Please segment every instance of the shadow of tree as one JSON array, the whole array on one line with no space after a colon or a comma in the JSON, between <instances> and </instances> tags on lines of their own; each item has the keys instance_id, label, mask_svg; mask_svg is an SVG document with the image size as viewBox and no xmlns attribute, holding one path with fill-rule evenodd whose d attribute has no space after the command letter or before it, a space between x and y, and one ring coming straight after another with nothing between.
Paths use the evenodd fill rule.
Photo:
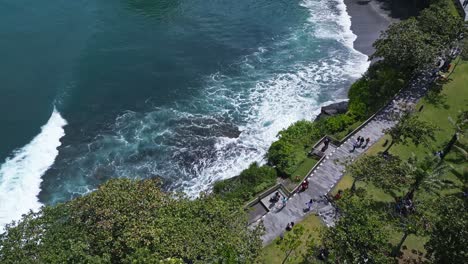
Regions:
<instances>
[{"instance_id":1,"label":"shadow of tree","mask_svg":"<svg viewBox=\"0 0 468 264\"><path fill-rule=\"evenodd\" d=\"M430 104L438 108L440 108L449 109L450 107L447 103L447 95L442 93L442 89L443 87L441 83L436 83L432 88L427 94L424 99Z\"/></svg>"}]
</instances>

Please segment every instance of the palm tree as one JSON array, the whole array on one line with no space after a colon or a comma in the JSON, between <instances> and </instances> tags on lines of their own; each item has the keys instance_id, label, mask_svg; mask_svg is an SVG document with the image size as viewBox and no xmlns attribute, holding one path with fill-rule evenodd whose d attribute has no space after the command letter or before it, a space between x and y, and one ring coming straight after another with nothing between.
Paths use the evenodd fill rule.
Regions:
<instances>
[{"instance_id":1,"label":"palm tree","mask_svg":"<svg viewBox=\"0 0 468 264\"><path fill-rule=\"evenodd\" d=\"M458 116L456 121L454 121L451 117L447 117L452 124L455 131L451 139L447 145L444 149L442 158L443 157L454 147L460 151L466 156L466 151L463 147L455 145L457 144L459 138L463 136L464 132L467 130L468 126L468 110L467 110L460 112Z\"/></svg>"},{"instance_id":2,"label":"palm tree","mask_svg":"<svg viewBox=\"0 0 468 264\"><path fill-rule=\"evenodd\" d=\"M412 181L408 191L404 197L407 199L413 199L415 191L423 189L428 192L435 193L442 188L450 184L450 182L441 178L442 175L446 172L447 166L443 164L438 162L435 158L427 156L419 162L415 156L414 156L408 160L407 164L409 171L408 177L410 177Z\"/></svg>"}]
</instances>

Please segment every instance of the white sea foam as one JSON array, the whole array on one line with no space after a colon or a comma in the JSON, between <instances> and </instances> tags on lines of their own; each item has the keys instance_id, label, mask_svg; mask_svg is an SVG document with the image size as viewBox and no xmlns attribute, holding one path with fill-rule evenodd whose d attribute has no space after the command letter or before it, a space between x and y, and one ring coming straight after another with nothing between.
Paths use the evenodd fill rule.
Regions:
<instances>
[{"instance_id":1,"label":"white sea foam","mask_svg":"<svg viewBox=\"0 0 468 264\"><path fill-rule=\"evenodd\" d=\"M66 120L61 117L60 113L54 109L53 113L47 123L41 128L41 132L28 144L22 148L15 151L12 158L7 158L5 162L0 166L0 234L3 230L4 225L14 220L20 219L21 215L31 210L36 211L42 206L37 197L40 191L41 177L48 169L53 164L58 153L57 149L61 144L60 140L65 134L63 127L66 125Z\"/></svg>"},{"instance_id":2,"label":"white sea foam","mask_svg":"<svg viewBox=\"0 0 468 264\"><path fill-rule=\"evenodd\" d=\"M61 161L68 165L59 173L71 183L64 188L67 193L80 194L89 191L81 186L96 187L95 183L111 177L143 177L162 176L174 188L181 188L193 197L208 189L215 181L235 176L254 162L264 162L264 156L280 130L301 119L312 119L325 103L345 99L344 91L352 80L360 77L368 67L367 56L353 49L353 42L356 36L350 31L350 20L343 3L330 0L303 0L301 5L309 10L309 19L273 41L264 45L231 65L235 72L224 69L205 77L202 91L189 99L166 106L155 107L152 112L127 112L117 118L111 133L102 133L84 148L87 153L81 153L78 147L75 158Z\"/></svg>"},{"instance_id":3,"label":"white sea foam","mask_svg":"<svg viewBox=\"0 0 468 264\"><path fill-rule=\"evenodd\" d=\"M187 193L192 196L196 196L199 192L203 191L215 181L228 178L237 175L255 161L262 163L269 146L276 138L277 133L294 122L303 119L310 119L317 115L321 106L331 103L332 101L320 103L318 96L321 85L339 81L359 78L369 67L368 57L352 48L356 36L351 30L351 20L346 11L346 6L342 0L337 1L336 8L323 8L331 2L328 0L305 0L300 4L311 11L307 27L315 27L306 31L317 38L337 40L347 48L349 53L347 58L335 59L332 53L328 59L303 65L296 65L296 72L277 74L264 81L259 81L250 91L247 103L238 97L224 99L233 101L237 104L249 105L250 109L246 113L247 124L240 127L241 135L237 138L218 138L216 146L217 154L216 161L199 171L199 176L183 184ZM269 61L261 57L265 51L263 47L259 52L254 53L259 62ZM258 74L259 69L249 67L249 58L242 62L250 68L252 75ZM222 86L222 81L218 81L214 91L226 90ZM294 34L288 41L297 41L300 37ZM214 80L223 80L224 78L217 76ZM335 98L339 102L345 98ZM215 96L216 92L211 92L211 96Z\"/></svg>"}]
</instances>

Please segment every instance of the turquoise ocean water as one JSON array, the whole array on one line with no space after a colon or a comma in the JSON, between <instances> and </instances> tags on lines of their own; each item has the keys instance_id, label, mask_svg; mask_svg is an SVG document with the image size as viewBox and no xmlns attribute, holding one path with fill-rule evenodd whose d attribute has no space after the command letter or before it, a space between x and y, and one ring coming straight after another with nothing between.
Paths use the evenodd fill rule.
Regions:
<instances>
[{"instance_id":1,"label":"turquoise ocean water","mask_svg":"<svg viewBox=\"0 0 468 264\"><path fill-rule=\"evenodd\" d=\"M65 201L93 190L102 182L113 177L128 177L132 178L161 177L167 190L183 190L191 196L208 189L214 181L234 176L254 161L262 162L267 149L279 130L300 119L312 119L322 104L346 98L346 90L350 83L361 75L368 66L367 57L351 48L355 37L350 30L350 21L342 0L54 0L44 1L20 0L0 0L0 160L0 225L7 223L31 209L35 210L42 205Z\"/></svg>"}]
</instances>

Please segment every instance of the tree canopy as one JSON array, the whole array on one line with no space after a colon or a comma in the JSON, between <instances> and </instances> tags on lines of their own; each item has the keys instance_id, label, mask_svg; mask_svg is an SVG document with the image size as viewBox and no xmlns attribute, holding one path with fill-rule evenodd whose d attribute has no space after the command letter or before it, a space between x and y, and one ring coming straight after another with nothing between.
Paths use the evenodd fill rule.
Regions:
<instances>
[{"instance_id":1,"label":"tree canopy","mask_svg":"<svg viewBox=\"0 0 468 264\"><path fill-rule=\"evenodd\" d=\"M428 255L432 257L435 263L465 263L468 258L468 251L466 245L468 245L468 201L466 197L449 196L440 201L437 215L440 217L433 226L431 235L429 240L425 246L428 252Z\"/></svg>"},{"instance_id":2,"label":"tree canopy","mask_svg":"<svg viewBox=\"0 0 468 264\"><path fill-rule=\"evenodd\" d=\"M254 259L261 247L260 229L248 230L245 213L237 203L223 201L215 197L203 195L199 199L191 200L184 196L168 194L160 190L158 182L154 180L137 181L125 179L114 179L104 184L96 191L90 194L56 206L43 208L39 213L27 213L19 223L7 226L5 233L0 236L0 263L29 263L33 262L50 263L88 262L105 263L145 263L173 259L191 263L221 262L231 260L237 263L248 263Z\"/></svg>"},{"instance_id":3,"label":"tree canopy","mask_svg":"<svg viewBox=\"0 0 468 264\"><path fill-rule=\"evenodd\" d=\"M407 144L409 139L416 145L422 144L427 144L430 139L433 140L435 136L434 131L435 133L436 128L435 126L425 121L420 120L417 116L409 113L404 113L399 119L396 125L388 129L385 129L384 132L389 134L392 138L392 141L386 151L387 152L393 144Z\"/></svg>"},{"instance_id":4,"label":"tree canopy","mask_svg":"<svg viewBox=\"0 0 468 264\"><path fill-rule=\"evenodd\" d=\"M322 241L324 246L329 250L331 259L333 263L393 263L393 259L389 256L390 250L387 244L389 232L384 228L384 224L379 218L377 214L371 213L366 213L369 209L368 201L355 196L352 197L348 196L340 200L339 205L342 215L334 227L327 228L322 235Z\"/></svg>"},{"instance_id":5,"label":"tree canopy","mask_svg":"<svg viewBox=\"0 0 468 264\"><path fill-rule=\"evenodd\" d=\"M419 23L415 18L409 18L409 19L390 25L389 27L374 44L376 50L370 59L383 58L386 64L405 70L411 70L424 67L432 63L437 54L437 48L431 45L431 34L428 33L421 30Z\"/></svg>"},{"instance_id":6,"label":"tree canopy","mask_svg":"<svg viewBox=\"0 0 468 264\"><path fill-rule=\"evenodd\" d=\"M396 187L401 186L408 182L406 175L407 170L407 166L397 157L392 156L386 159L379 155L375 156L371 155L366 155L353 162L346 165L346 172L351 174L354 180L351 189L353 192L357 181L370 182L386 191L390 190Z\"/></svg>"},{"instance_id":7,"label":"tree canopy","mask_svg":"<svg viewBox=\"0 0 468 264\"><path fill-rule=\"evenodd\" d=\"M383 58L385 63L399 69L410 71L426 68L432 64L437 56L441 55L442 51L448 48L452 42L456 40L464 30L463 22L459 16L454 16L450 11L446 1L438 1L438 2L423 10L417 18L413 17L393 24L388 28L374 44L376 50L370 59Z\"/></svg>"}]
</instances>

